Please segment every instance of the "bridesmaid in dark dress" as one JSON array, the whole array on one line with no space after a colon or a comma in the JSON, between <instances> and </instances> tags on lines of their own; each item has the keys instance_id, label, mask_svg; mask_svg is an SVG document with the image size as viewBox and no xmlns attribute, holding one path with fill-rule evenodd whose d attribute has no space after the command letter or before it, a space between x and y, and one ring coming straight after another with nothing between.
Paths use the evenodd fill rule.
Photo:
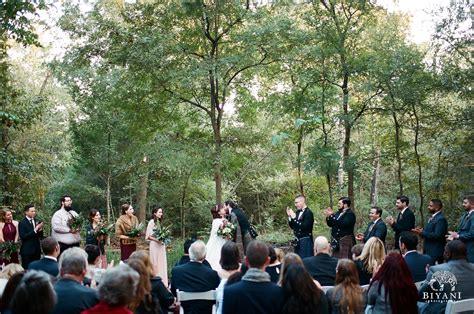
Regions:
<instances>
[{"instance_id":1,"label":"bridesmaid in dark dress","mask_svg":"<svg viewBox=\"0 0 474 314\"><path fill-rule=\"evenodd\" d=\"M100 212L96 209L91 209L88 217L90 224L86 225L86 244L90 244L98 246L100 251L100 254L98 262L97 267L105 269L107 268L107 264L105 248L106 236L104 236L100 239L96 238L94 234L95 229L100 225L101 221L101 216Z\"/></svg>"},{"instance_id":2,"label":"bridesmaid in dark dress","mask_svg":"<svg viewBox=\"0 0 474 314\"><path fill-rule=\"evenodd\" d=\"M18 221L13 220L13 216L12 211L7 209L7 210L3 212L3 216L0 223L0 243L3 243L7 241L11 241L17 243L18 243L19 239L18 226ZM19 251L12 253L9 259L0 259L0 265L4 263L7 265L11 263L19 263L18 252Z\"/></svg>"}]
</instances>

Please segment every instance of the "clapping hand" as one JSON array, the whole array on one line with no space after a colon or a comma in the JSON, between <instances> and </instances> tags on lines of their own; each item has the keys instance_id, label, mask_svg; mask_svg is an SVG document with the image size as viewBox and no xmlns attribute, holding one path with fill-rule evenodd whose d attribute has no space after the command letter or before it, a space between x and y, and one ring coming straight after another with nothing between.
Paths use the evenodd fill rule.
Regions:
<instances>
[{"instance_id":1,"label":"clapping hand","mask_svg":"<svg viewBox=\"0 0 474 314\"><path fill-rule=\"evenodd\" d=\"M329 207L324 210L324 215L325 213L326 217L328 217L332 215L333 215L334 212L333 212L332 208Z\"/></svg>"},{"instance_id":2,"label":"clapping hand","mask_svg":"<svg viewBox=\"0 0 474 314\"><path fill-rule=\"evenodd\" d=\"M363 241L364 237L364 234L362 233L358 233L355 238L357 239L355 240L362 241Z\"/></svg>"},{"instance_id":3,"label":"clapping hand","mask_svg":"<svg viewBox=\"0 0 474 314\"><path fill-rule=\"evenodd\" d=\"M458 233L453 231L449 231L448 233L450 234L446 236L447 241L451 241L457 239L459 237Z\"/></svg>"},{"instance_id":4,"label":"clapping hand","mask_svg":"<svg viewBox=\"0 0 474 314\"><path fill-rule=\"evenodd\" d=\"M418 228L411 229L411 232L416 233L414 234L420 235L422 233L423 229L424 228L416 227Z\"/></svg>"},{"instance_id":5,"label":"clapping hand","mask_svg":"<svg viewBox=\"0 0 474 314\"><path fill-rule=\"evenodd\" d=\"M42 222L38 223L35 227L35 232L38 232L42 230L44 224L45 223Z\"/></svg>"},{"instance_id":6,"label":"clapping hand","mask_svg":"<svg viewBox=\"0 0 474 314\"><path fill-rule=\"evenodd\" d=\"M292 218L293 220L296 216L295 212L291 209L291 208L287 207L286 210L288 217Z\"/></svg>"},{"instance_id":7,"label":"clapping hand","mask_svg":"<svg viewBox=\"0 0 474 314\"><path fill-rule=\"evenodd\" d=\"M390 225L393 225L395 221L393 217L394 216L389 216L386 218L386 222Z\"/></svg>"}]
</instances>

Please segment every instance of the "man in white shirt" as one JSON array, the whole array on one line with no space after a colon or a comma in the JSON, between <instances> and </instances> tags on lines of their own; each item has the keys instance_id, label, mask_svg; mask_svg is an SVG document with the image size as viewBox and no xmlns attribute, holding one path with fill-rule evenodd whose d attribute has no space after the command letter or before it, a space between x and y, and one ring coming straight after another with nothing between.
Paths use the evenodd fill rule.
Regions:
<instances>
[{"instance_id":1,"label":"man in white shirt","mask_svg":"<svg viewBox=\"0 0 474 314\"><path fill-rule=\"evenodd\" d=\"M70 221L78 217L78 213L72 209L72 199L69 195L64 195L60 200L61 208L54 213L51 223L52 227L52 231L51 235L58 241L60 247L61 253L67 249L73 247L79 247L81 238L80 237L80 230L72 229L69 225Z\"/></svg>"}]
</instances>

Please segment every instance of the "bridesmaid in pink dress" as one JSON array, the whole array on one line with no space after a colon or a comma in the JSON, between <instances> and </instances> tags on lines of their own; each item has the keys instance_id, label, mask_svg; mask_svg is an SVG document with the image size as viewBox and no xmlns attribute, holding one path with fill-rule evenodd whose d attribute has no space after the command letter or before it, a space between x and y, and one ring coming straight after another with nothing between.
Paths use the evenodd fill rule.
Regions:
<instances>
[{"instance_id":1,"label":"bridesmaid in pink dress","mask_svg":"<svg viewBox=\"0 0 474 314\"><path fill-rule=\"evenodd\" d=\"M11 241L17 243L19 239L18 226L18 221L13 220L12 210L5 210L3 217L2 222L0 222L0 244L7 241ZM11 263L19 263L18 252L16 252L11 254L10 259L0 259L0 265L4 263L7 265Z\"/></svg>"},{"instance_id":2,"label":"bridesmaid in pink dress","mask_svg":"<svg viewBox=\"0 0 474 314\"><path fill-rule=\"evenodd\" d=\"M161 224L163 220L163 209L157 205L152 211L152 219L149 221L146 232L146 240L150 241L149 253L151 262L153 267L153 271L155 276L159 276L166 287L168 286L167 263L166 248L165 244L158 240L153 236L153 231L158 228L161 228Z\"/></svg>"}]
</instances>

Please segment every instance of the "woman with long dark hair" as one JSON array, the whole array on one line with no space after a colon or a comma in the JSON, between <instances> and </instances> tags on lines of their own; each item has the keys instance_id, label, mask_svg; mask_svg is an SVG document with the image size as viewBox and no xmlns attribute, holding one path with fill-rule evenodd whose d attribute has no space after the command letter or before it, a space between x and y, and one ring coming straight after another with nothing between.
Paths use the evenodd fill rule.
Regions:
<instances>
[{"instance_id":1,"label":"woman with long dark hair","mask_svg":"<svg viewBox=\"0 0 474 314\"><path fill-rule=\"evenodd\" d=\"M95 266L99 268L106 269L107 267L107 262L105 250L106 235L104 235L97 237L95 233L96 228L100 227L101 221L101 215L98 209L91 209L88 217L89 223L86 227L86 245L88 244L98 246L100 254L96 265Z\"/></svg>"},{"instance_id":2,"label":"woman with long dark hair","mask_svg":"<svg viewBox=\"0 0 474 314\"><path fill-rule=\"evenodd\" d=\"M297 313L302 314L325 313L329 313L327 300L322 290L320 290L314 282L311 276L302 265L296 264L292 264L287 268L281 281L281 285L285 293L286 300L281 313L284 314L290 314Z\"/></svg>"},{"instance_id":3,"label":"woman with long dark hair","mask_svg":"<svg viewBox=\"0 0 474 314\"><path fill-rule=\"evenodd\" d=\"M417 306L418 292L406 263L402 256L399 253L393 252L386 256L384 262L380 268L375 274L369 287L367 299L368 299L368 305L373 307L372 313L405 314L417 314L418 310Z\"/></svg>"},{"instance_id":4,"label":"woman with long dark hair","mask_svg":"<svg viewBox=\"0 0 474 314\"><path fill-rule=\"evenodd\" d=\"M150 244L149 243L150 260L153 267L153 272L155 276L159 276L162 280L166 287L168 285L167 266L166 244L154 237L154 230L162 228L163 216L163 209L159 206L155 206L152 211L152 218L149 222L146 231L146 240L148 240Z\"/></svg>"},{"instance_id":5,"label":"woman with long dark hair","mask_svg":"<svg viewBox=\"0 0 474 314\"><path fill-rule=\"evenodd\" d=\"M328 300L331 313L336 314L356 314L364 312L365 298L363 290L360 286L357 268L354 262L348 259L339 259L336 270L336 286L328 290L327 293Z\"/></svg>"}]
</instances>

